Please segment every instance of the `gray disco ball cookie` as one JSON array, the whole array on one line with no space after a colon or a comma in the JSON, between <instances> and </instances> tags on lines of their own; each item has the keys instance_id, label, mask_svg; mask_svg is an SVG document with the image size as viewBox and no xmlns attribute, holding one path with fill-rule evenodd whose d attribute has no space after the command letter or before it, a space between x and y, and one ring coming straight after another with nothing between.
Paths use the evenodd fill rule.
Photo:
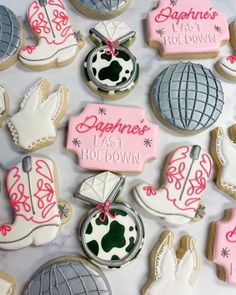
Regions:
<instances>
[{"instance_id":1,"label":"gray disco ball cookie","mask_svg":"<svg viewBox=\"0 0 236 295\"><path fill-rule=\"evenodd\" d=\"M91 17L99 19L109 19L117 16L124 12L129 6L131 2L131 0L71 0L72 4L82 13L89 17Z\"/></svg>"},{"instance_id":2,"label":"gray disco ball cookie","mask_svg":"<svg viewBox=\"0 0 236 295\"><path fill-rule=\"evenodd\" d=\"M18 53L21 47L21 27L19 22L17 18L13 12L9 9L6 7L2 5L0 5L0 70L2 70L12 65L17 59Z\"/></svg>"},{"instance_id":3,"label":"gray disco ball cookie","mask_svg":"<svg viewBox=\"0 0 236 295\"><path fill-rule=\"evenodd\" d=\"M79 295L111 295L112 293L108 282L103 273L96 267L86 260L81 258L73 258L63 257L58 260L49 262L35 273L26 286L23 293L25 295Z\"/></svg>"},{"instance_id":4,"label":"gray disco ball cookie","mask_svg":"<svg viewBox=\"0 0 236 295\"><path fill-rule=\"evenodd\" d=\"M224 103L224 95L221 83L216 78L210 70L202 66L202 65L189 62L185 63L180 63L171 65L160 73L154 82L152 90L151 102L154 112L163 123L175 131L186 134L197 133L202 131L208 128L216 122L222 111Z\"/></svg>"}]
</instances>

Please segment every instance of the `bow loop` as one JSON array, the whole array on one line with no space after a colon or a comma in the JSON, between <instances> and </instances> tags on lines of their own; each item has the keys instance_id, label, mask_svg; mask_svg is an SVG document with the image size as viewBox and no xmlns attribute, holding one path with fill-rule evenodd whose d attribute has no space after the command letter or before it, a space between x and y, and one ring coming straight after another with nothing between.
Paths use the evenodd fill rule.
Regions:
<instances>
[{"instance_id":1,"label":"bow loop","mask_svg":"<svg viewBox=\"0 0 236 295\"><path fill-rule=\"evenodd\" d=\"M117 46L119 46L119 40L112 41L108 40L106 40L106 46L107 44L109 48L110 49L106 51L106 55L111 55L111 54L115 56L115 57L118 56L119 52L116 49Z\"/></svg>"},{"instance_id":2,"label":"bow loop","mask_svg":"<svg viewBox=\"0 0 236 295\"><path fill-rule=\"evenodd\" d=\"M116 219L116 214L112 214L109 209L110 209L110 208L112 204L113 203L109 200L107 200L107 201L103 203L99 203L97 207L98 211L102 213L103 213L103 217L101 216L99 216L99 219L102 223L105 222L107 215L114 219L115 217Z\"/></svg>"}]
</instances>

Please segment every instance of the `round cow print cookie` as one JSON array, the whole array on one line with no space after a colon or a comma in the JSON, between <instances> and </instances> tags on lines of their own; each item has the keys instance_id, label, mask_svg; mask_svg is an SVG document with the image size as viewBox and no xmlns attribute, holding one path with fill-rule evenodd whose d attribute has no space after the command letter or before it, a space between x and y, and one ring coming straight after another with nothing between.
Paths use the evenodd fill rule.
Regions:
<instances>
[{"instance_id":1,"label":"round cow print cookie","mask_svg":"<svg viewBox=\"0 0 236 295\"><path fill-rule=\"evenodd\" d=\"M11 10L6 7L2 5L0 5L0 71L5 69L9 67L14 64L17 60L18 58L18 54L20 50L22 45L21 36L21 26L19 21L16 16Z\"/></svg>"},{"instance_id":2,"label":"round cow print cookie","mask_svg":"<svg viewBox=\"0 0 236 295\"><path fill-rule=\"evenodd\" d=\"M99 95L106 98L115 99L121 98L128 94L135 86L138 80L139 74L139 65L136 58L128 48L134 40L136 33L129 28L126 24L118 22L102 22L90 30L90 37L94 42L94 43L99 45L90 52L86 58L84 65L84 69L87 83L90 88Z\"/></svg>"},{"instance_id":3,"label":"round cow print cookie","mask_svg":"<svg viewBox=\"0 0 236 295\"><path fill-rule=\"evenodd\" d=\"M137 256L141 249L143 244L144 232L142 221L135 211L128 205L120 202L114 202L124 183L125 179L122 177L110 172L104 172L89 178L83 181L74 197L92 204L96 207L89 211L85 218L82 221L80 228L80 238L85 254L97 264L111 268L118 268L132 261Z\"/></svg>"},{"instance_id":4,"label":"round cow print cookie","mask_svg":"<svg viewBox=\"0 0 236 295\"><path fill-rule=\"evenodd\" d=\"M71 2L74 6L77 9L82 13L87 16L91 18L104 19L110 19L114 17L116 17L123 13L129 6L131 2L131 0L71 0Z\"/></svg>"},{"instance_id":5,"label":"round cow print cookie","mask_svg":"<svg viewBox=\"0 0 236 295\"><path fill-rule=\"evenodd\" d=\"M188 62L181 62L176 64L171 65L160 73L155 80L152 87L151 100L153 111L163 124L175 131L182 134L187 135L198 133L212 126L218 119L222 111L224 103L224 93L220 82L210 70L199 64Z\"/></svg>"}]
</instances>

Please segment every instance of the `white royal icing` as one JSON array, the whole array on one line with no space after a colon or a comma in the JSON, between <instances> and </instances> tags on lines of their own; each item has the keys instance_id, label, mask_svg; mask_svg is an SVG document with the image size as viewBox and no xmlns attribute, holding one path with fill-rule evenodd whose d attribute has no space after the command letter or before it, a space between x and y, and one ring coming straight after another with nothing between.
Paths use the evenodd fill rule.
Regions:
<instances>
[{"instance_id":1,"label":"white royal icing","mask_svg":"<svg viewBox=\"0 0 236 295\"><path fill-rule=\"evenodd\" d=\"M216 148L217 156L222 165L223 166L221 170L220 177L221 185L226 188L234 192L236 192L236 181L235 177L236 173L236 144L226 135L218 135L216 141Z\"/></svg>"},{"instance_id":2,"label":"white royal icing","mask_svg":"<svg viewBox=\"0 0 236 295\"><path fill-rule=\"evenodd\" d=\"M63 108L65 104L65 97L64 93L63 86L61 86L53 93L47 98L43 97L41 86L44 80L42 80L39 82L27 92L24 99L21 104L20 111L11 117L8 121L8 126L12 134L14 142L22 148L26 150L29 150L45 142L51 142L55 140L56 136L56 127L54 122L57 117L61 113Z\"/></svg>"},{"instance_id":3,"label":"white royal icing","mask_svg":"<svg viewBox=\"0 0 236 295\"><path fill-rule=\"evenodd\" d=\"M99 23L95 28L97 31L109 40L112 41L114 41L128 34L131 30L125 23L121 22L117 22L113 21L113 22L104 21L104 22Z\"/></svg>"},{"instance_id":4,"label":"white royal icing","mask_svg":"<svg viewBox=\"0 0 236 295\"><path fill-rule=\"evenodd\" d=\"M0 119L2 115L6 110L5 94L5 90L4 88L0 86Z\"/></svg>"},{"instance_id":5,"label":"white royal icing","mask_svg":"<svg viewBox=\"0 0 236 295\"><path fill-rule=\"evenodd\" d=\"M12 283L1 278L0 279L0 294L3 295L10 295L12 291Z\"/></svg>"}]
</instances>

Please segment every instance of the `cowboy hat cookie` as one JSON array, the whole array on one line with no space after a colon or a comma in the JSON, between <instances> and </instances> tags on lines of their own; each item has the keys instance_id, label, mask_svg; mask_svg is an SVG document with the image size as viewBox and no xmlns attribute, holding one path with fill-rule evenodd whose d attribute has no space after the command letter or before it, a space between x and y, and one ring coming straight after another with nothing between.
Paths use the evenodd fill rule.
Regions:
<instances>
[{"instance_id":1,"label":"cowboy hat cookie","mask_svg":"<svg viewBox=\"0 0 236 295\"><path fill-rule=\"evenodd\" d=\"M44 294L79 295L77 294L86 295L112 295L111 289L107 280L105 276L101 270L86 259L79 257L71 257L67 256L65 257L61 257L51 261L42 266L31 278L24 288L23 295L32 295L41 294L43 289Z\"/></svg>"},{"instance_id":2,"label":"cowboy hat cookie","mask_svg":"<svg viewBox=\"0 0 236 295\"><path fill-rule=\"evenodd\" d=\"M173 64L166 68L158 75L153 84L151 94L151 102L154 113L161 122L175 132L185 135L192 135L204 131L216 122L222 111L224 103L224 93L220 82L209 69L206 68L199 64L188 62Z\"/></svg>"},{"instance_id":3,"label":"cowboy hat cookie","mask_svg":"<svg viewBox=\"0 0 236 295\"><path fill-rule=\"evenodd\" d=\"M13 250L20 249L32 245L39 246L50 242L55 239L60 227L69 221L72 213L70 205L64 201L59 201L58 196L58 188L56 171L56 167L51 159L41 156L27 156L20 163L15 166L8 172L6 180L6 187L15 216L13 224L4 224L0 225L0 249Z\"/></svg>"},{"instance_id":4,"label":"cowboy hat cookie","mask_svg":"<svg viewBox=\"0 0 236 295\"><path fill-rule=\"evenodd\" d=\"M160 217L170 224L175 225L180 225L203 218L205 214L205 207L201 202L201 198L204 191L206 189L207 183L212 171L212 161L210 155L203 151L201 147L197 145L191 146L181 146L176 149L168 156L164 170L164 184L157 189L146 183L141 183L133 189L134 195L136 200L143 209L154 216Z\"/></svg>"},{"instance_id":5,"label":"cowboy hat cookie","mask_svg":"<svg viewBox=\"0 0 236 295\"><path fill-rule=\"evenodd\" d=\"M235 254L236 232L236 226L235 228L236 220L236 208L231 209L226 209L224 217L222 220L212 223L209 234L208 255L208 259L215 263L217 267L218 271L218 278L230 284L236 284L236 271Z\"/></svg>"},{"instance_id":6,"label":"cowboy hat cookie","mask_svg":"<svg viewBox=\"0 0 236 295\"><path fill-rule=\"evenodd\" d=\"M15 294L16 282L14 278L5 273L1 272L0 273L0 287L1 295L13 295Z\"/></svg>"},{"instance_id":7,"label":"cowboy hat cookie","mask_svg":"<svg viewBox=\"0 0 236 295\"><path fill-rule=\"evenodd\" d=\"M235 166L236 162L236 146L235 141L236 129L236 125L232 125L234 126L229 127L229 136L225 134L222 128L215 128L211 133L211 154L214 161L218 169L216 183L219 188L227 194L236 199L236 182L235 178L236 168Z\"/></svg>"},{"instance_id":8,"label":"cowboy hat cookie","mask_svg":"<svg viewBox=\"0 0 236 295\"><path fill-rule=\"evenodd\" d=\"M131 3L131 0L71 0L71 2L74 6L77 9L83 14L91 18L101 19L105 20L106 19L110 19L114 17L116 17L123 13L128 8Z\"/></svg>"},{"instance_id":9,"label":"cowboy hat cookie","mask_svg":"<svg viewBox=\"0 0 236 295\"><path fill-rule=\"evenodd\" d=\"M97 264L111 268L119 268L135 259L142 248L144 236L144 229L142 221L138 214L128 205L124 203L115 200L123 187L125 180L122 176L117 175L110 172L104 172L84 180L80 186L77 192L74 196L79 199L94 206L94 209L89 211L81 222L80 231L80 238L83 250L88 257Z\"/></svg>"},{"instance_id":10,"label":"cowboy hat cookie","mask_svg":"<svg viewBox=\"0 0 236 295\"><path fill-rule=\"evenodd\" d=\"M2 5L0 5L0 71L6 69L14 64L18 59L18 55L22 45L22 41L21 26L19 21L14 13L8 8Z\"/></svg>"},{"instance_id":11,"label":"cowboy hat cookie","mask_svg":"<svg viewBox=\"0 0 236 295\"><path fill-rule=\"evenodd\" d=\"M236 82L236 56L234 55L230 55L232 56L223 57L218 60L216 64L216 69L219 74L226 79L230 80L231 81ZM236 21L233 21L230 25L230 41L233 48L234 52L236 51Z\"/></svg>"},{"instance_id":12,"label":"cowboy hat cookie","mask_svg":"<svg viewBox=\"0 0 236 295\"><path fill-rule=\"evenodd\" d=\"M150 260L150 264L151 268L148 280L142 290L141 294L144 295L171 294L180 295L196 295L194 284L200 268L200 263L194 239L190 236L186 235L181 238L179 247L176 253L173 245L174 239L174 235L171 231L167 230L162 233L162 234L158 242L151 253Z\"/></svg>"},{"instance_id":13,"label":"cowboy hat cookie","mask_svg":"<svg viewBox=\"0 0 236 295\"><path fill-rule=\"evenodd\" d=\"M54 67L60 67L68 65L73 61L77 54L79 49L83 47L84 42L81 32L74 32L71 26L69 17L62 0L35 0L30 3L27 14L29 24L31 27L34 35L37 40L37 44L30 44L21 49L19 58L23 65L33 70L43 70Z\"/></svg>"},{"instance_id":14,"label":"cowboy hat cookie","mask_svg":"<svg viewBox=\"0 0 236 295\"><path fill-rule=\"evenodd\" d=\"M136 107L128 107L100 104L87 104L81 114L70 118L69 122L67 144L67 149L76 153L79 159L79 165L83 168L95 170L108 170L118 172L142 172L145 161L156 158L157 152L158 126L147 122L145 109Z\"/></svg>"},{"instance_id":15,"label":"cowboy hat cookie","mask_svg":"<svg viewBox=\"0 0 236 295\"><path fill-rule=\"evenodd\" d=\"M4 87L0 85L0 127L1 127L4 121L8 115L9 111L9 97L7 93L7 92Z\"/></svg>"},{"instance_id":16,"label":"cowboy hat cookie","mask_svg":"<svg viewBox=\"0 0 236 295\"><path fill-rule=\"evenodd\" d=\"M51 94L49 94L51 85L49 81L45 79L42 79L29 89L25 95L20 106L20 110L7 121L8 127L12 135L15 144L26 152L32 152L51 144L56 140L57 131L57 127L67 111L68 90L64 85L59 85L55 91Z\"/></svg>"},{"instance_id":17,"label":"cowboy hat cookie","mask_svg":"<svg viewBox=\"0 0 236 295\"><path fill-rule=\"evenodd\" d=\"M147 19L147 26L148 42L150 47L158 48L161 56L165 58L206 58L218 56L220 46L229 40L229 33L227 19L224 13L217 11L213 6L209 0L200 1L198 0L159 0L157 8L149 13Z\"/></svg>"},{"instance_id":18,"label":"cowboy hat cookie","mask_svg":"<svg viewBox=\"0 0 236 295\"><path fill-rule=\"evenodd\" d=\"M97 47L92 50L88 55L84 63L84 68L86 80L87 83L90 88L99 95L111 99L118 99L123 97L129 93L135 86L139 77L139 65L136 58L128 48L134 41L136 33L129 28L126 24L119 22L103 22L100 23L90 30L90 36L96 45Z\"/></svg>"}]
</instances>

